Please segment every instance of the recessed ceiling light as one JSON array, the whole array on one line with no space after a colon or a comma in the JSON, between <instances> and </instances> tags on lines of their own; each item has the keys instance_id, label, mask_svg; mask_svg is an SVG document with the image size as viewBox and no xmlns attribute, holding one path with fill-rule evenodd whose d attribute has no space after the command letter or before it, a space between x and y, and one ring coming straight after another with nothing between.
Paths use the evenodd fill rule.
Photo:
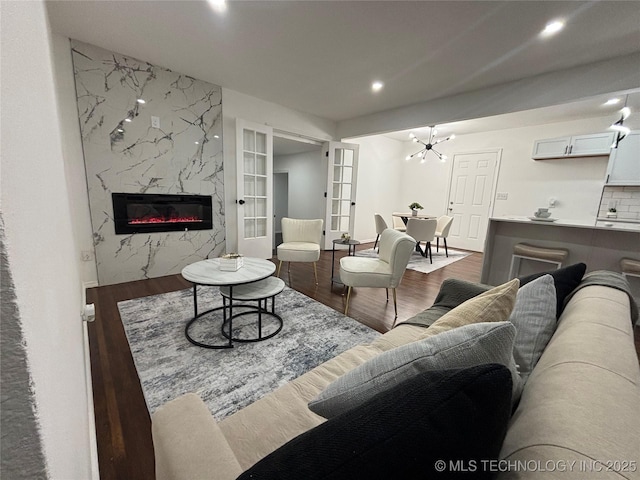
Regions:
<instances>
[{"instance_id":1,"label":"recessed ceiling light","mask_svg":"<svg viewBox=\"0 0 640 480\"><path fill-rule=\"evenodd\" d=\"M219 135L215 134L217 135L214 135L214 138L218 139L219 137L220 139Z\"/></svg>"},{"instance_id":2,"label":"recessed ceiling light","mask_svg":"<svg viewBox=\"0 0 640 480\"><path fill-rule=\"evenodd\" d=\"M371 88L373 92L377 92L381 90L384 86L383 82L379 81L374 81L371 86Z\"/></svg>"},{"instance_id":3,"label":"recessed ceiling light","mask_svg":"<svg viewBox=\"0 0 640 480\"><path fill-rule=\"evenodd\" d=\"M193 142L197 145L200 143L197 141Z\"/></svg>"},{"instance_id":4,"label":"recessed ceiling light","mask_svg":"<svg viewBox=\"0 0 640 480\"><path fill-rule=\"evenodd\" d=\"M119 128L116 130L121 133L125 132L124 131L123 129Z\"/></svg>"},{"instance_id":5,"label":"recessed ceiling light","mask_svg":"<svg viewBox=\"0 0 640 480\"><path fill-rule=\"evenodd\" d=\"M140 98L138 100L137 98L137 103L141 104L145 104L147 102L144 99Z\"/></svg>"},{"instance_id":6,"label":"recessed ceiling light","mask_svg":"<svg viewBox=\"0 0 640 480\"><path fill-rule=\"evenodd\" d=\"M609 106L617 104L621 101L620 98L612 98L608 100L603 104L605 106Z\"/></svg>"},{"instance_id":7,"label":"recessed ceiling light","mask_svg":"<svg viewBox=\"0 0 640 480\"><path fill-rule=\"evenodd\" d=\"M212 9L213 9L218 12L221 13L225 12L227 8L227 4L226 0L207 0Z\"/></svg>"},{"instance_id":8,"label":"recessed ceiling light","mask_svg":"<svg viewBox=\"0 0 640 480\"><path fill-rule=\"evenodd\" d=\"M561 20L557 20L555 21L549 22L541 33L541 36L549 36L554 34L558 32L564 28L565 24L565 22Z\"/></svg>"},{"instance_id":9,"label":"recessed ceiling light","mask_svg":"<svg viewBox=\"0 0 640 480\"><path fill-rule=\"evenodd\" d=\"M132 119L128 118L127 119L126 117L125 122L132 122Z\"/></svg>"}]
</instances>

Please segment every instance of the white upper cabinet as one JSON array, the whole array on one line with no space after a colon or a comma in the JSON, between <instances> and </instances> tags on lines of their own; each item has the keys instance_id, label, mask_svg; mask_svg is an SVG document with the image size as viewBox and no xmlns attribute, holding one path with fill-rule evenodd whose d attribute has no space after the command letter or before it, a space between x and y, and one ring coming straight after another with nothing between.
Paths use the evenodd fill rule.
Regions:
<instances>
[{"instance_id":1,"label":"white upper cabinet","mask_svg":"<svg viewBox=\"0 0 640 480\"><path fill-rule=\"evenodd\" d=\"M603 132L603 133L554 138L535 141L532 156L534 160L541 159L566 158L575 157L605 155L609 155L614 138L614 132Z\"/></svg>"},{"instance_id":2,"label":"white upper cabinet","mask_svg":"<svg viewBox=\"0 0 640 480\"><path fill-rule=\"evenodd\" d=\"M633 131L620 141L617 149L612 149L607 171L606 183L610 185L640 185L640 131Z\"/></svg>"}]
</instances>

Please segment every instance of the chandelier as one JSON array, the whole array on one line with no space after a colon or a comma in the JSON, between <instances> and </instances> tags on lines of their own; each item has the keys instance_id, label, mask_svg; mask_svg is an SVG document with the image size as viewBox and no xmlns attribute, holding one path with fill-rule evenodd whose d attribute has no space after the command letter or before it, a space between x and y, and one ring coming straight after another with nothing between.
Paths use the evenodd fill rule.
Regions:
<instances>
[{"instance_id":1,"label":"chandelier","mask_svg":"<svg viewBox=\"0 0 640 480\"><path fill-rule=\"evenodd\" d=\"M619 120L614 123L608 128L617 132L614 142L611 146L611 148L617 148L620 141L625 138L630 131L629 127L624 126L624 121L629 117L631 112L627 106L628 94L625 100L625 106L620 111L621 116Z\"/></svg>"},{"instance_id":2,"label":"chandelier","mask_svg":"<svg viewBox=\"0 0 640 480\"><path fill-rule=\"evenodd\" d=\"M434 149L435 146L441 143L455 138L453 134L447 137L436 140L437 131L434 126L430 126L430 132L428 141L419 140L412 132L409 136L413 142L421 144L424 148L415 153L406 157L406 161L416 157L421 157L421 163L425 163L427 152L431 151L439 158L441 162L445 162L448 157Z\"/></svg>"}]
</instances>

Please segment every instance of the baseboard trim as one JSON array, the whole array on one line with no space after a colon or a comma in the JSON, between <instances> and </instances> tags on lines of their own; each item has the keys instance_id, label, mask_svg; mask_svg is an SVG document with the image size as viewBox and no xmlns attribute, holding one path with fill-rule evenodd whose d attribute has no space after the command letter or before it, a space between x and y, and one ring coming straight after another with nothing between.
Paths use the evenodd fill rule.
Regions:
<instances>
[{"instance_id":1,"label":"baseboard trim","mask_svg":"<svg viewBox=\"0 0 640 480\"><path fill-rule=\"evenodd\" d=\"M93 395L90 354L88 331L88 323L82 320L84 351L85 375L88 426L90 463L90 476L91 480L100 480L97 440ZM82 306L86 305L86 289L98 286L98 282L92 281L82 282Z\"/></svg>"}]
</instances>

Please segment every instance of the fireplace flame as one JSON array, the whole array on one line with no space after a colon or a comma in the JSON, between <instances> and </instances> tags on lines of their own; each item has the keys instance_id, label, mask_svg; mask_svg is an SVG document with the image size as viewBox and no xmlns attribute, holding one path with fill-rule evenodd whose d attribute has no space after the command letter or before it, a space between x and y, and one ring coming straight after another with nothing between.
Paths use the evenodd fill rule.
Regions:
<instances>
[{"instance_id":1,"label":"fireplace flame","mask_svg":"<svg viewBox=\"0 0 640 480\"><path fill-rule=\"evenodd\" d=\"M132 225L147 224L174 223L191 223L204 222L201 218L194 216L181 216L171 217L154 216L150 217L145 217L141 218L129 219L128 224Z\"/></svg>"}]
</instances>

